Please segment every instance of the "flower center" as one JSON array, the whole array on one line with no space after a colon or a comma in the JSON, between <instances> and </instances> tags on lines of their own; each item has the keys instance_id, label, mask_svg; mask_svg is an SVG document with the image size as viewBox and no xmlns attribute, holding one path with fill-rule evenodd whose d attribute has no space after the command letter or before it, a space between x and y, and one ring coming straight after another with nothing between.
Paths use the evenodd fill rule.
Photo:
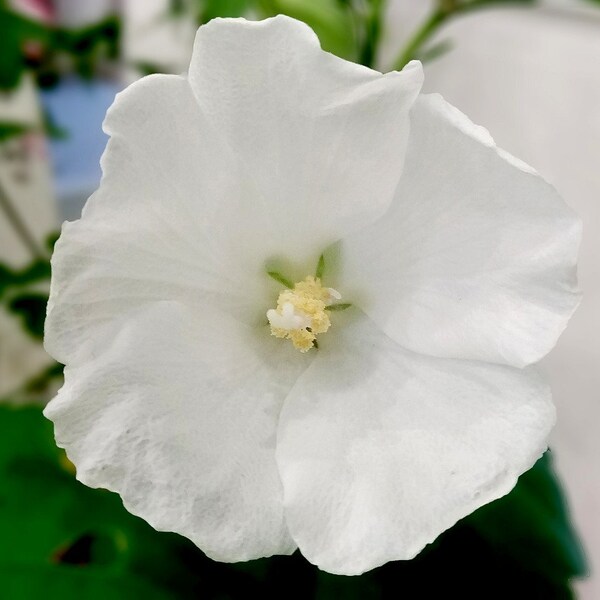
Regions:
<instances>
[{"instance_id":1,"label":"flower center","mask_svg":"<svg viewBox=\"0 0 600 600\"><path fill-rule=\"evenodd\" d=\"M271 329L271 334L279 338L291 340L295 348L305 353L313 347L317 347L316 335L327 332L331 325L328 311L335 307L345 307L349 305L334 304L334 302L341 299L341 295L337 290L323 286L319 277L307 276L305 279L282 291L279 295L276 308L267 311L267 316Z\"/></svg>"}]
</instances>

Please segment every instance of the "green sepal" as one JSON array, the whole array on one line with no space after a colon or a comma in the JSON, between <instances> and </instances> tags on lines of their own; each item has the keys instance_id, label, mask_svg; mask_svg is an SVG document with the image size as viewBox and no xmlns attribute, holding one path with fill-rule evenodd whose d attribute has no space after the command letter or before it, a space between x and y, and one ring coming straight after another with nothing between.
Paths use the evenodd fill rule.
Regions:
<instances>
[{"instance_id":1,"label":"green sepal","mask_svg":"<svg viewBox=\"0 0 600 600\"><path fill-rule=\"evenodd\" d=\"M325 269L325 261L324 254L321 254L319 258L315 274L315 278L322 279Z\"/></svg>"},{"instance_id":2,"label":"green sepal","mask_svg":"<svg viewBox=\"0 0 600 600\"><path fill-rule=\"evenodd\" d=\"M268 271L267 274L273 279L284 286L290 289L293 289L294 285L291 281L279 273L274 271Z\"/></svg>"},{"instance_id":3,"label":"green sepal","mask_svg":"<svg viewBox=\"0 0 600 600\"><path fill-rule=\"evenodd\" d=\"M325 307L326 310L331 311L342 311L347 309L351 307L353 305L350 303L339 303L335 304L332 304Z\"/></svg>"}]
</instances>

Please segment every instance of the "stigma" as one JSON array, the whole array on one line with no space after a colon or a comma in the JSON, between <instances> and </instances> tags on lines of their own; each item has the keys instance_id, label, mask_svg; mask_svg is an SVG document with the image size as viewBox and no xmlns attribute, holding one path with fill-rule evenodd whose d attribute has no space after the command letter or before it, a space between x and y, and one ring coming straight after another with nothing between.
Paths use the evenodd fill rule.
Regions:
<instances>
[{"instance_id":1,"label":"stigma","mask_svg":"<svg viewBox=\"0 0 600 600\"><path fill-rule=\"evenodd\" d=\"M341 294L335 289L322 286L320 278L309 276L297 283L292 288L283 290L279 295L276 308L268 310L266 314L271 328L271 334L278 338L289 339L297 350L305 352L317 346L317 335L326 333L332 324L327 309L336 301L341 299Z\"/></svg>"}]
</instances>

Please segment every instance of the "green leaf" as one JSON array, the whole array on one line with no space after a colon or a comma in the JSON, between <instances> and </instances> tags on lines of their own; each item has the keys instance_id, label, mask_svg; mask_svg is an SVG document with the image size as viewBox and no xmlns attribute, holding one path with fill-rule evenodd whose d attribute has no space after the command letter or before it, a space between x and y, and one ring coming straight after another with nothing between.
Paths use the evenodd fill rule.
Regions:
<instances>
[{"instance_id":1,"label":"green leaf","mask_svg":"<svg viewBox=\"0 0 600 600\"><path fill-rule=\"evenodd\" d=\"M557 479L553 472L551 455L548 451L536 464L533 468L522 476L511 493L491 504L483 507L469 517L469 523L487 540L500 551L541 574L547 579L558 582L564 582L587 573L585 558L579 541L570 523L567 507Z\"/></svg>"},{"instance_id":2,"label":"green leaf","mask_svg":"<svg viewBox=\"0 0 600 600\"><path fill-rule=\"evenodd\" d=\"M278 14L284 14L302 21L309 25L316 33L324 50L348 59L356 59L356 46L354 38L354 28L350 11L341 3L337 0L257 0L257 5L263 16L274 16Z\"/></svg>"},{"instance_id":3,"label":"green leaf","mask_svg":"<svg viewBox=\"0 0 600 600\"><path fill-rule=\"evenodd\" d=\"M0 142L3 142L13 137L16 137L22 135L27 132L32 130L31 126L25 124L14 122L0 122Z\"/></svg>"},{"instance_id":4,"label":"green leaf","mask_svg":"<svg viewBox=\"0 0 600 600\"><path fill-rule=\"evenodd\" d=\"M212 561L188 540L175 534L154 531L145 521L126 512L118 495L105 490L88 488L75 480L73 467L54 443L51 423L45 419L38 407L16 408L0 405L0 547L0 578L3 598L152 598L195 598L217 599L259 597L276 598L282 596L296 573L314 569L303 560L279 557L240 565L229 565ZM300 581L297 588L304 589Z\"/></svg>"},{"instance_id":5,"label":"green leaf","mask_svg":"<svg viewBox=\"0 0 600 600\"><path fill-rule=\"evenodd\" d=\"M42 340L44 333L44 326L46 315L46 309L48 298L48 294L31 293L16 296L10 300L8 309L20 317L26 330L34 337Z\"/></svg>"},{"instance_id":6,"label":"green leaf","mask_svg":"<svg viewBox=\"0 0 600 600\"><path fill-rule=\"evenodd\" d=\"M201 0L200 17L200 23L205 23L216 17L238 17L245 16L254 3L254 0Z\"/></svg>"},{"instance_id":7,"label":"green leaf","mask_svg":"<svg viewBox=\"0 0 600 600\"><path fill-rule=\"evenodd\" d=\"M43 418L38 407L16 409L4 406L0 410L0 529L0 569L4 593L5 574L16 573L10 584L25 584L24 578L32 577L32 592L44 581L54 578L62 582L56 593L75 582L72 565L78 565L80 586L94 585L104 590L120 590L118 597L131 597L124 594L135 579L151 580L145 569L156 569L156 564L142 565L155 551L153 538L164 535L154 531L144 522L126 512L117 496L105 491L86 488L74 479L72 466L53 442L51 423ZM169 548L159 544L161 550L156 562L165 560ZM61 597L60 595L32 594L7 597ZM78 594L67 594L62 597L97 597ZM81 542L86 539L90 540L86 551Z\"/></svg>"},{"instance_id":8,"label":"green leaf","mask_svg":"<svg viewBox=\"0 0 600 600\"><path fill-rule=\"evenodd\" d=\"M39 128L32 125L15 122L0 122L0 143L12 138L17 137L29 132L41 131L52 139L64 139L68 136L66 130L57 126L49 113L45 110L43 114L44 119L43 126Z\"/></svg>"},{"instance_id":9,"label":"green leaf","mask_svg":"<svg viewBox=\"0 0 600 600\"><path fill-rule=\"evenodd\" d=\"M12 11L0 2L0 90L12 90L17 86L23 73L27 68L24 56L24 49L26 44L31 41L47 43L50 33L50 29L42 24Z\"/></svg>"},{"instance_id":10,"label":"green leaf","mask_svg":"<svg viewBox=\"0 0 600 600\"><path fill-rule=\"evenodd\" d=\"M45 280L49 280L51 271L49 262L44 260L35 260L26 267L20 270L15 270L0 262L0 300L6 294L17 289L22 289Z\"/></svg>"},{"instance_id":11,"label":"green leaf","mask_svg":"<svg viewBox=\"0 0 600 600\"><path fill-rule=\"evenodd\" d=\"M60 231L51 231L46 237L45 244L49 251L52 253L55 245L58 240L60 236ZM48 274L50 271L50 263L46 262L46 267Z\"/></svg>"},{"instance_id":12,"label":"green leaf","mask_svg":"<svg viewBox=\"0 0 600 600\"><path fill-rule=\"evenodd\" d=\"M413 560L392 562L358 577L343 577L320 572L297 552L292 556L282 556L235 564L212 562L188 540L178 535L154 531L147 523L125 511L118 496L104 490L90 489L73 479L73 468L53 442L51 425L37 408L15 409L0 405L0 576L3 598L163 598L206 599L287 598L326 599L445 598L500 600L511 598L573 599L569 581L584 566L581 555L557 559L575 540L547 455L530 472L522 476L511 494L481 509L439 537ZM558 572L552 573L540 566L546 559ZM554 522L550 535L538 534Z\"/></svg>"},{"instance_id":13,"label":"green leaf","mask_svg":"<svg viewBox=\"0 0 600 600\"><path fill-rule=\"evenodd\" d=\"M24 41L22 37L21 21L14 15L0 6L0 90L4 91L14 89L18 84L25 69L25 63L22 52L22 45Z\"/></svg>"},{"instance_id":14,"label":"green leaf","mask_svg":"<svg viewBox=\"0 0 600 600\"><path fill-rule=\"evenodd\" d=\"M0 568L0 577L3 597L18 599L66 599L105 600L109 598L120 600L131 598L141 598L151 600L168 600L173 597L166 591L155 587L149 582L129 574L111 574L102 569L92 567L82 568L78 566L26 565Z\"/></svg>"}]
</instances>

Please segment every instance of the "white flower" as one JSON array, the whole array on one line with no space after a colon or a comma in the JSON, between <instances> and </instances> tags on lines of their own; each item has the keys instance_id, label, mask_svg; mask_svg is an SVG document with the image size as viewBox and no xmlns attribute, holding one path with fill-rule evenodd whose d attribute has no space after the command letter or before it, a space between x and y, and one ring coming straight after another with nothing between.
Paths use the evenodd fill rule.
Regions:
<instances>
[{"instance_id":1,"label":"white flower","mask_svg":"<svg viewBox=\"0 0 600 600\"><path fill-rule=\"evenodd\" d=\"M66 223L55 253L46 335L47 350L66 366L66 384L45 411L84 484L119 491L127 508L158 529L183 533L216 560L236 561L300 550L313 563L332 573L357 574L390 560L411 558L457 520L506 493L543 452L555 417L548 388L528 366L550 350L579 301L574 286L580 223L552 189L528 167L495 147L489 135L437 95L419 95L423 72L417 62L386 76L322 52L311 29L286 17L264 21L216 20L198 30L189 77L161 75L144 78L119 95L104 124L111 138L102 160L104 178L77 223ZM348 310L332 310L340 297ZM290 290L274 279L299 284ZM318 262L322 282L313 278Z\"/></svg>"}]
</instances>

